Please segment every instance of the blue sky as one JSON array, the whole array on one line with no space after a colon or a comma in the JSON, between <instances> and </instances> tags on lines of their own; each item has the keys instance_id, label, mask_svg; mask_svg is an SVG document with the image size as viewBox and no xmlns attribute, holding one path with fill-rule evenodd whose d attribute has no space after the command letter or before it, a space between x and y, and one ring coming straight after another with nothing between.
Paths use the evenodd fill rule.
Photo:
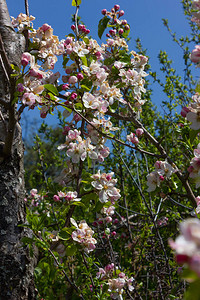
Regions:
<instances>
[{"instance_id":1,"label":"blue sky","mask_svg":"<svg viewBox=\"0 0 200 300\"><path fill-rule=\"evenodd\" d=\"M116 1L110 0L82 0L82 3L80 7L79 14L89 30L90 29L92 37L101 43L97 35L98 22L102 17L101 10L105 8L109 11L115 4L119 4L121 9L125 11L123 18L127 20L130 25L131 29L130 35L132 39L128 46L131 51L135 46L134 40L138 37L140 37L144 48L147 48L147 53L150 58L150 62L152 69L158 71L159 69L159 65L157 57L160 50L166 50L173 62L176 69L181 72L184 66L182 59L182 52L171 39L168 32L162 23L162 18L166 18L169 20L169 24L172 30L177 33L177 36L184 36L189 33L189 27L185 18L180 0L120 0ZM71 0L29 0L29 5L30 13L37 18L34 22L34 27L37 28L44 23L50 24L54 29L54 34L59 36L60 39L64 38L66 34L70 33L71 19L71 15L75 12L75 8L71 6ZM24 4L24 0L7 0L7 4L11 15L16 17L21 12L25 12ZM154 92L153 101L159 106L160 100L163 96L158 87L154 87L155 91ZM105 34L101 39L105 42Z\"/></svg>"}]
</instances>

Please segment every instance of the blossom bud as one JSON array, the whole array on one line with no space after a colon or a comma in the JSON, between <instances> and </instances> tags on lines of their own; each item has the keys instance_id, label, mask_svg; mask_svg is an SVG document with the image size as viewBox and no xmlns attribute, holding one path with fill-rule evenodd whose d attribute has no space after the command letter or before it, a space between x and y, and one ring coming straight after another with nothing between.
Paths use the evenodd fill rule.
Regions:
<instances>
[{"instance_id":1,"label":"blossom bud","mask_svg":"<svg viewBox=\"0 0 200 300\"><path fill-rule=\"evenodd\" d=\"M144 132L145 131L141 128L137 128L136 130L136 134L139 138Z\"/></svg>"},{"instance_id":2,"label":"blossom bud","mask_svg":"<svg viewBox=\"0 0 200 300\"><path fill-rule=\"evenodd\" d=\"M73 92L70 97L70 101L71 99L72 101L76 99L77 98L77 94Z\"/></svg>"},{"instance_id":3,"label":"blossom bud","mask_svg":"<svg viewBox=\"0 0 200 300\"><path fill-rule=\"evenodd\" d=\"M119 33L121 36L124 32L124 31L121 27L121 29L119 29Z\"/></svg>"},{"instance_id":4,"label":"blossom bud","mask_svg":"<svg viewBox=\"0 0 200 300\"><path fill-rule=\"evenodd\" d=\"M160 174L159 179L162 181L164 181L165 178L161 175Z\"/></svg>"},{"instance_id":5,"label":"blossom bud","mask_svg":"<svg viewBox=\"0 0 200 300\"><path fill-rule=\"evenodd\" d=\"M107 32L106 37L110 38L110 33L109 35Z\"/></svg>"},{"instance_id":6,"label":"blossom bud","mask_svg":"<svg viewBox=\"0 0 200 300\"><path fill-rule=\"evenodd\" d=\"M105 217L106 223L111 223L112 221L112 217L108 216L106 218Z\"/></svg>"},{"instance_id":7,"label":"blossom bud","mask_svg":"<svg viewBox=\"0 0 200 300\"><path fill-rule=\"evenodd\" d=\"M118 5L114 5L115 12L116 10L117 12L120 8L120 6Z\"/></svg>"},{"instance_id":8,"label":"blossom bud","mask_svg":"<svg viewBox=\"0 0 200 300\"><path fill-rule=\"evenodd\" d=\"M113 236L116 236L117 233L114 231L112 233Z\"/></svg>"},{"instance_id":9,"label":"blossom bud","mask_svg":"<svg viewBox=\"0 0 200 300\"><path fill-rule=\"evenodd\" d=\"M190 174L193 170L195 168L193 166L189 166L187 169L187 170Z\"/></svg>"},{"instance_id":10,"label":"blossom bud","mask_svg":"<svg viewBox=\"0 0 200 300\"><path fill-rule=\"evenodd\" d=\"M126 25L125 27L125 31L126 29L127 31L130 29L129 25Z\"/></svg>"},{"instance_id":11,"label":"blossom bud","mask_svg":"<svg viewBox=\"0 0 200 300\"><path fill-rule=\"evenodd\" d=\"M115 9L113 7L111 10L112 13L115 13Z\"/></svg>"},{"instance_id":12,"label":"blossom bud","mask_svg":"<svg viewBox=\"0 0 200 300\"><path fill-rule=\"evenodd\" d=\"M78 73L77 76L77 77L79 81L83 80L84 77L82 73Z\"/></svg>"},{"instance_id":13,"label":"blossom bud","mask_svg":"<svg viewBox=\"0 0 200 300\"><path fill-rule=\"evenodd\" d=\"M108 10L104 9L100 12L104 15L106 15L107 11Z\"/></svg>"},{"instance_id":14,"label":"blossom bud","mask_svg":"<svg viewBox=\"0 0 200 300\"><path fill-rule=\"evenodd\" d=\"M65 72L67 73L65 74L69 74L73 71L72 70L71 68L66 68Z\"/></svg>"},{"instance_id":15,"label":"blossom bud","mask_svg":"<svg viewBox=\"0 0 200 300\"><path fill-rule=\"evenodd\" d=\"M95 54L95 56L98 58L96 59L100 59L102 56L101 57L101 52L97 51Z\"/></svg>"},{"instance_id":16,"label":"blossom bud","mask_svg":"<svg viewBox=\"0 0 200 300\"><path fill-rule=\"evenodd\" d=\"M46 32L49 28L50 30L51 26L45 23L46 24L44 24L39 28L44 32Z\"/></svg>"},{"instance_id":17,"label":"blossom bud","mask_svg":"<svg viewBox=\"0 0 200 300\"><path fill-rule=\"evenodd\" d=\"M64 84L63 86L62 84L62 90L64 90L69 89L69 85L68 84Z\"/></svg>"},{"instance_id":18,"label":"blossom bud","mask_svg":"<svg viewBox=\"0 0 200 300\"><path fill-rule=\"evenodd\" d=\"M124 11L122 10L120 10L119 13L119 17L123 16L124 15Z\"/></svg>"},{"instance_id":19,"label":"blossom bud","mask_svg":"<svg viewBox=\"0 0 200 300\"><path fill-rule=\"evenodd\" d=\"M195 63L199 63L200 61L200 45L196 45L195 48L190 55L190 57L191 61Z\"/></svg>"},{"instance_id":20,"label":"blossom bud","mask_svg":"<svg viewBox=\"0 0 200 300\"><path fill-rule=\"evenodd\" d=\"M121 278L124 278L126 276L125 273L122 272L117 275Z\"/></svg>"},{"instance_id":21,"label":"blossom bud","mask_svg":"<svg viewBox=\"0 0 200 300\"><path fill-rule=\"evenodd\" d=\"M88 29L86 29L85 33L88 34L90 33L90 30Z\"/></svg>"},{"instance_id":22,"label":"blossom bud","mask_svg":"<svg viewBox=\"0 0 200 300\"><path fill-rule=\"evenodd\" d=\"M54 201L56 202L60 201L60 199L58 195L54 195L53 198Z\"/></svg>"},{"instance_id":23,"label":"blossom bud","mask_svg":"<svg viewBox=\"0 0 200 300\"><path fill-rule=\"evenodd\" d=\"M73 39L72 37L67 37L64 43L66 44L64 45L68 45L72 43Z\"/></svg>"},{"instance_id":24,"label":"blossom bud","mask_svg":"<svg viewBox=\"0 0 200 300\"><path fill-rule=\"evenodd\" d=\"M119 223L119 220L116 218L113 223L114 225L115 223L115 225Z\"/></svg>"},{"instance_id":25,"label":"blossom bud","mask_svg":"<svg viewBox=\"0 0 200 300\"><path fill-rule=\"evenodd\" d=\"M73 118L73 119L75 122L79 122L82 118L77 114L75 114Z\"/></svg>"},{"instance_id":26,"label":"blossom bud","mask_svg":"<svg viewBox=\"0 0 200 300\"><path fill-rule=\"evenodd\" d=\"M22 83L19 83L17 86L17 91L19 92L23 92L24 91L24 87Z\"/></svg>"},{"instance_id":27,"label":"blossom bud","mask_svg":"<svg viewBox=\"0 0 200 300\"><path fill-rule=\"evenodd\" d=\"M64 135L68 135L67 134L71 128L68 126L64 126L62 134Z\"/></svg>"},{"instance_id":28,"label":"blossom bud","mask_svg":"<svg viewBox=\"0 0 200 300\"><path fill-rule=\"evenodd\" d=\"M75 26L75 25L71 25L71 28L74 32L76 27Z\"/></svg>"},{"instance_id":29,"label":"blossom bud","mask_svg":"<svg viewBox=\"0 0 200 300\"><path fill-rule=\"evenodd\" d=\"M76 76L70 76L68 80L68 81L69 84L73 84L77 83L78 80Z\"/></svg>"},{"instance_id":30,"label":"blossom bud","mask_svg":"<svg viewBox=\"0 0 200 300\"><path fill-rule=\"evenodd\" d=\"M81 24L79 24L78 27L79 30L82 31L84 30L85 26Z\"/></svg>"},{"instance_id":31,"label":"blossom bud","mask_svg":"<svg viewBox=\"0 0 200 300\"><path fill-rule=\"evenodd\" d=\"M131 140L132 143L136 145L140 142L139 141L137 137L133 137Z\"/></svg>"},{"instance_id":32,"label":"blossom bud","mask_svg":"<svg viewBox=\"0 0 200 300\"><path fill-rule=\"evenodd\" d=\"M110 31L109 29L109 32L111 36L115 36L116 34L116 30L111 29Z\"/></svg>"},{"instance_id":33,"label":"blossom bud","mask_svg":"<svg viewBox=\"0 0 200 300\"><path fill-rule=\"evenodd\" d=\"M126 25L127 24L127 20L122 20L122 25Z\"/></svg>"},{"instance_id":34,"label":"blossom bud","mask_svg":"<svg viewBox=\"0 0 200 300\"><path fill-rule=\"evenodd\" d=\"M185 118L188 112L190 112L189 108L185 107L183 107L181 111L181 116Z\"/></svg>"}]
</instances>

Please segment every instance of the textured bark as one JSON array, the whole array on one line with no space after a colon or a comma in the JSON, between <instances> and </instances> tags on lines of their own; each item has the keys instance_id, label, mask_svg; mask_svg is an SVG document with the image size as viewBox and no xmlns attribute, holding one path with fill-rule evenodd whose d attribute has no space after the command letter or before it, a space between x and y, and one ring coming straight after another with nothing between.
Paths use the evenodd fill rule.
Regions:
<instances>
[{"instance_id":1,"label":"textured bark","mask_svg":"<svg viewBox=\"0 0 200 300\"><path fill-rule=\"evenodd\" d=\"M16 108L11 105L14 89L14 80L8 81L5 70L7 65L0 60L0 100L5 101L9 105L0 105L0 185L0 300L35 299L33 279L33 259L29 257L28 249L21 246L20 239L29 233L22 227L17 226L25 222L24 189L23 146L21 132L21 128L17 120ZM25 42L22 35L17 35L12 27L5 0L0 0L0 32L9 62L15 65L20 65L20 59L25 46ZM13 129L13 137L11 154L7 155L2 151L8 136L12 136ZM1 58L4 56L1 50Z\"/></svg>"}]
</instances>

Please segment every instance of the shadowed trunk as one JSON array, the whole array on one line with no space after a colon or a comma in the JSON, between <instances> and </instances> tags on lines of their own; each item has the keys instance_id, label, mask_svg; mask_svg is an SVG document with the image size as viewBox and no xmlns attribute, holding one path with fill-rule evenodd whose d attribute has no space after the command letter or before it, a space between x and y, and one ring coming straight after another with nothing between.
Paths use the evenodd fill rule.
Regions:
<instances>
[{"instance_id":1,"label":"shadowed trunk","mask_svg":"<svg viewBox=\"0 0 200 300\"><path fill-rule=\"evenodd\" d=\"M28 232L22 227L17 226L25 222L24 189L23 145L20 126L17 119L17 113L16 108L11 104L13 97L15 85L14 79L9 79L10 69L9 63L20 66L20 61L21 55L25 48L25 41L22 35L16 34L11 24L10 19L5 0L0 0L0 36L1 40L0 47L0 300L7 300L30 299L35 299L33 277L33 259L29 257L28 249L21 247L20 240Z\"/></svg>"}]
</instances>

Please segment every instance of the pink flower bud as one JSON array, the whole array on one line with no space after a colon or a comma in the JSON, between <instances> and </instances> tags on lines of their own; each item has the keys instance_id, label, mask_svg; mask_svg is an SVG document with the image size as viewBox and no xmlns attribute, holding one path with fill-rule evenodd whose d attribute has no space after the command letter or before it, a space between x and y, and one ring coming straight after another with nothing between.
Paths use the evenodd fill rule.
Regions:
<instances>
[{"instance_id":1,"label":"pink flower bud","mask_svg":"<svg viewBox=\"0 0 200 300\"><path fill-rule=\"evenodd\" d=\"M107 32L106 37L110 38L110 33L109 35Z\"/></svg>"},{"instance_id":2,"label":"pink flower bud","mask_svg":"<svg viewBox=\"0 0 200 300\"><path fill-rule=\"evenodd\" d=\"M74 32L76 27L75 26L75 25L71 25L71 28Z\"/></svg>"},{"instance_id":3,"label":"pink flower bud","mask_svg":"<svg viewBox=\"0 0 200 300\"><path fill-rule=\"evenodd\" d=\"M189 166L187 169L187 170L190 174L193 170L195 168L193 166Z\"/></svg>"},{"instance_id":4,"label":"pink flower bud","mask_svg":"<svg viewBox=\"0 0 200 300\"><path fill-rule=\"evenodd\" d=\"M140 142L139 141L137 137L133 137L131 140L132 143L136 145Z\"/></svg>"},{"instance_id":5,"label":"pink flower bud","mask_svg":"<svg viewBox=\"0 0 200 300\"><path fill-rule=\"evenodd\" d=\"M90 33L90 30L88 29L86 29L85 33L88 34Z\"/></svg>"},{"instance_id":6,"label":"pink flower bud","mask_svg":"<svg viewBox=\"0 0 200 300\"><path fill-rule=\"evenodd\" d=\"M83 24L79 24L78 27L78 28L81 32L85 27Z\"/></svg>"},{"instance_id":7,"label":"pink flower bud","mask_svg":"<svg viewBox=\"0 0 200 300\"><path fill-rule=\"evenodd\" d=\"M58 195L54 195L53 198L54 201L56 202L60 201L60 199Z\"/></svg>"},{"instance_id":8,"label":"pink flower bud","mask_svg":"<svg viewBox=\"0 0 200 300\"><path fill-rule=\"evenodd\" d=\"M137 128L136 130L136 134L139 138L144 132L145 131L141 128Z\"/></svg>"},{"instance_id":9,"label":"pink flower bud","mask_svg":"<svg viewBox=\"0 0 200 300\"><path fill-rule=\"evenodd\" d=\"M108 10L104 9L100 12L104 15L106 15L107 11Z\"/></svg>"},{"instance_id":10,"label":"pink flower bud","mask_svg":"<svg viewBox=\"0 0 200 300\"><path fill-rule=\"evenodd\" d=\"M125 31L126 29L127 31L130 29L129 25L126 25L125 27Z\"/></svg>"},{"instance_id":11,"label":"pink flower bud","mask_svg":"<svg viewBox=\"0 0 200 300\"><path fill-rule=\"evenodd\" d=\"M122 10L120 10L119 13L119 17L123 16L124 15L124 11Z\"/></svg>"},{"instance_id":12,"label":"pink flower bud","mask_svg":"<svg viewBox=\"0 0 200 300\"><path fill-rule=\"evenodd\" d=\"M190 57L191 61L195 63L199 63L200 61L200 45L196 45L195 48L190 55Z\"/></svg>"},{"instance_id":13,"label":"pink flower bud","mask_svg":"<svg viewBox=\"0 0 200 300\"><path fill-rule=\"evenodd\" d=\"M112 217L108 216L105 218L106 223L111 223L112 221Z\"/></svg>"},{"instance_id":14,"label":"pink flower bud","mask_svg":"<svg viewBox=\"0 0 200 300\"><path fill-rule=\"evenodd\" d=\"M19 92L23 92L24 91L24 87L22 83L19 83L17 86L17 91Z\"/></svg>"},{"instance_id":15,"label":"pink flower bud","mask_svg":"<svg viewBox=\"0 0 200 300\"><path fill-rule=\"evenodd\" d=\"M124 278L126 276L125 273L122 272L117 275L121 278Z\"/></svg>"},{"instance_id":16,"label":"pink flower bud","mask_svg":"<svg viewBox=\"0 0 200 300\"><path fill-rule=\"evenodd\" d=\"M115 36L116 34L116 30L111 29L110 31L109 29L109 32L111 36Z\"/></svg>"},{"instance_id":17,"label":"pink flower bud","mask_svg":"<svg viewBox=\"0 0 200 300\"><path fill-rule=\"evenodd\" d=\"M120 8L120 6L118 5L114 5L115 12L116 10L117 12Z\"/></svg>"},{"instance_id":18,"label":"pink flower bud","mask_svg":"<svg viewBox=\"0 0 200 300\"><path fill-rule=\"evenodd\" d=\"M44 24L39 28L44 32L51 28L51 26L45 23L46 24Z\"/></svg>"},{"instance_id":19,"label":"pink flower bud","mask_svg":"<svg viewBox=\"0 0 200 300\"><path fill-rule=\"evenodd\" d=\"M73 92L70 97L70 101L71 99L72 101L76 99L77 98L77 94Z\"/></svg>"},{"instance_id":20,"label":"pink flower bud","mask_svg":"<svg viewBox=\"0 0 200 300\"><path fill-rule=\"evenodd\" d=\"M159 179L162 181L164 181L165 178L161 175L160 174Z\"/></svg>"},{"instance_id":21,"label":"pink flower bud","mask_svg":"<svg viewBox=\"0 0 200 300\"><path fill-rule=\"evenodd\" d=\"M185 107L183 107L181 111L181 116L185 118L188 112L190 112L189 108Z\"/></svg>"},{"instance_id":22,"label":"pink flower bud","mask_svg":"<svg viewBox=\"0 0 200 300\"><path fill-rule=\"evenodd\" d=\"M73 119L75 122L79 122L82 118L77 114L75 114L73 118Z\"/></svg>"},{"instance_id":23,"label":"pink flower bud","mask_svg":"<svg viewBox=\"0 0 200 300\"><path fill-rule=\"evenodd\" d=\"M113 221L113 225L114 223L115 225L119 223L119 220L117 218Z\"/></svg>"},{"instance_id":24,"label":"pink flower bud","mask_svg":"<svg viewBox=\"0 0 200 300\"><path fill-rule=\"evenodd\" d=\"M112 233L113 236L116 236L117 233L114 231Z\"/></svg>"},{"instance_id":25,"label":"pink flower bud","mask_svg":"<svg viewBox=\"0 0 200 300\"><path fill-rule=\"evenodd\" d=\"M72 43L73 39L72 37L67 37L64 43L66 45L68 45Z\"/></svg>"},{"instance_id":26,"label":"pink flower bud","mask_svg":"<svg viewBox=\"0 0 200 300\"><path fill-rule=\"evenodd\" d=\"M78 80L76 76L70 76L68 80L68 81L69 84L73 84L77 83Z\"/></svg>"},{"instance_id":27,"label":"pink flower bud","mask_svg":"<svg viewBox=\"0 0 200 300\"><path fill-rule=\"evenodd\" d=\"M121 36L124 32L124 31L121 27L121 29L119 29L119 33Z\"/></svg>"},{"instance_id":28,"label":"pink flower bud","mask_svg":"<svg viewBox=\"0 0 200 300\"><path fill-rule=\"evenodd\" d=\"M71 128L68 126L64 126L62 134L64 135L68 135L67 134Z\"/></svg>"},{"instance_id":29,"label":"pink flower bud","mask_svg":"<svg viewBox=\"0 0 200 300\"><path fill-rule=\"evenodd\" d=\"M26 67L29 63L30 62L26 59L21 59L21 65L24 67Z\"/></svg>"},{"instance_id":30,"label":"pink flower bud","mask_svg":"<svg viewBox=\"0 0 200 300\"><path fill-rule=\"evenodd\" d=\"M84 76L82 73L78 73L77 76L77 77L79 81L83 80Z\"/></svg>"},{"instance_id":31,"label":"pink flower bud","mask_svg":"<svg viewBox=\"0 0 200 300\"><path fill-rule=\"evenodd\" d=\"M64 90L69 89L69 85L68 84L64 84L63 86L62 84L62 90Z\"/></svg>"},{"instance_id":32,"label":"pink flower bud","mask_svg":"<svg viewBox=\"0 0 200 300\"><path fill-rule=\"evenodd\" d=\"M126 25L127 24L127 20L123 20L122 23L122 25Z\"/></svg>"}]
</instances>

